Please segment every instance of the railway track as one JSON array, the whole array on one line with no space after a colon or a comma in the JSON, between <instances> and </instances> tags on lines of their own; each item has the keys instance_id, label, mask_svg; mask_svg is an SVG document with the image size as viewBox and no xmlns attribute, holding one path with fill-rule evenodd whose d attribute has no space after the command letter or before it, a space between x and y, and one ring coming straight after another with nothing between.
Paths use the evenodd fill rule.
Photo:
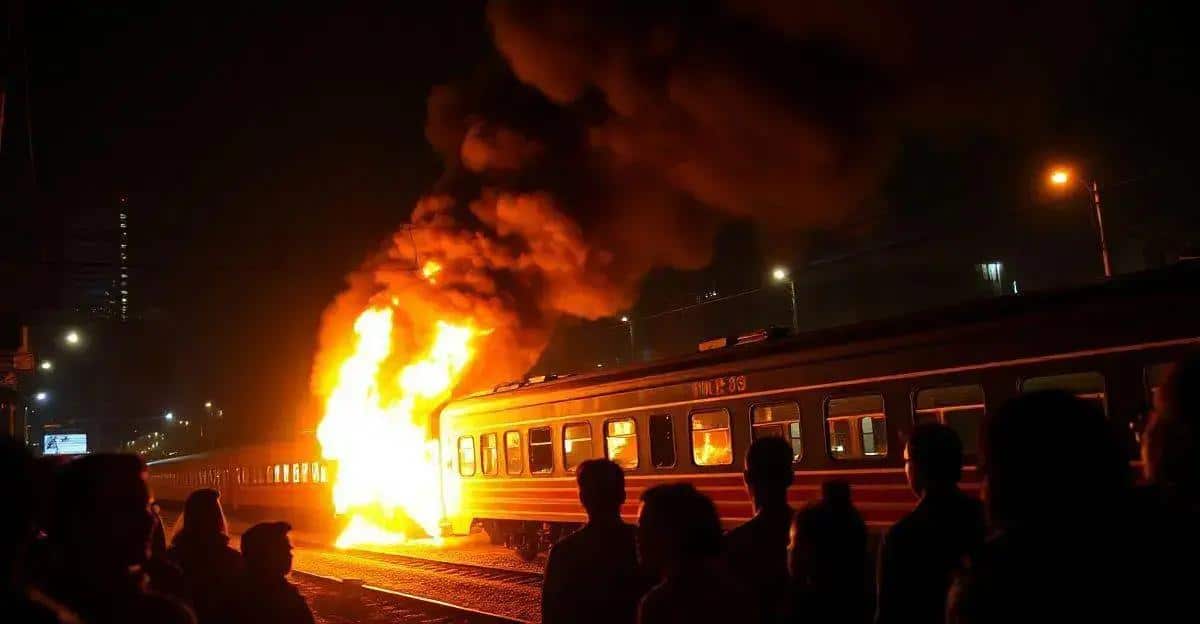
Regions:
<instances>
[{"instance_id":1,"label":"railway track","mask_svg":"<svg viewBox=\"0 0 1200 624\"><path fill-rule=\"evenodd\" d=\"M313 605L325 620L348 623L369 622L408 622L426 624L530 624L525 621L419 596L364 584L356 580L339 578L294 570L292 574L293 580L302 585L309 584L316 586L328 593L328 597Z\"/></svg>"},{"instance_id":2,"label":"railway track","mask_svg":"<svg viewBox=\"0 0 1200 624\"><path fill-rule=\"evenodd\" d=\"M352 549L344 552L358 558L368 559L397 564L407 568L433 573L451 575L462 578L491 581L507 584L538 588L542 586L543 574L539 572L499 568L470 563L448 562L407 555L384 553L366 550Z\"/></svg>"},{"instance_id":3,"label":"railway track","mask_svg":"<svg viewBox=\"0 0 1200 624\"><path fill-rule=\"evenodd\" d=\"M447 561L414 555L356 549L337 549L315 535L301 533L292 535L298 558L292 571L293 580L313 591L311 596L323 596L312 602L315 611L331 616L324 619L334 624L412 622L435 624L443 622L514 622L537 621L542 572L535 570L494 567L486 562ZM232 518L228 528L236 541L247 523ZM175 524L179 515L173 511L162 514L168 527Z\"/></svg>"}]
</instances>

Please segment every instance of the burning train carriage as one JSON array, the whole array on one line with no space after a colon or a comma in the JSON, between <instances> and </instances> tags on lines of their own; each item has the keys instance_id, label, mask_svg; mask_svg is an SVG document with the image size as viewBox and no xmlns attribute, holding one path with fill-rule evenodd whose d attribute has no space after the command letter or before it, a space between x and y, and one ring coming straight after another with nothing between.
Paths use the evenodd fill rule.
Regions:
<instances>
[{"instance_id":1,"label":"burning train carriage","mask_svg":"<svg viewBox=\"0 0 1200 624\"><path fill-rule=\"evenodd\" d=\"M815 498L824 479L841 478L851 482L855 503L875 530L889 525L916 504L903 479L902 443L915 423L932 420L953 426L973 449L983 416L1020 392L1060 387L1101 405L1115 426L1130 432L1130 445L1169 363L1200 351L1198 270L1185 267L1065 293L1008 298L874 325L827 331L789 339L728 346L677 359L587 375L511 384L446 404L433 427L438 439L444 529L461 534L480 524L494 539L534 553L564 530L586 520L574 482L574 470L584 459L607 456L626 468L628 500L621 513L634 521L639 494L656 483L689 480L714 500L726 526L743 522L753 513L741 479L741 459L754 437L783 436L794 448L796 479L789 496L794 506ZM158 499L173 505L199 486L220 488L227 510L327 524L334 519L331 488L336 464L322 460L315 439L254 446L150 462L151 483ZM979 488L971 452L964 480L968 489ZM379 474L380 479L411 480L412 474ZM1046 453L1071 440L1046 440Z\"/></svg>"},{"instance_id":2,"label":"burning train carriage","mask_svg":"<svg viewBox=\"0 0 1200 624\"><path fill-rule=\"evenodd\" d=\"M788 340L732 346L671 361L558 380L513 384L449 404L440 414L444 478L460 496L459 513L447 519L456 534L478 523L498 542L516 543L529 551L586 518L577 497L573 473L580 461L607 456L626 468L628 500L621 514L634 521L639 494L655 484L688 480L713 499L727 527L746 521L753 514L741 477L741 460L752 439L769 434L786 438L794 448L796 480L788 495L794 506L816 498L825 479L842 478L852 483L854 500L871 528L886 528L916 503L904 480L902 443L916 422L940 421L958 430L969 451L964 487L978 489L974 450L983 416L1020 392L1059 387L1100 405L1117 428L1128 431L1132 459L1136 433L1167 364L1200 350L1200 294L1195 271L1182 269L1054 295L1011 298L870 326L831 331ZM1047 453L1071 440L1046 440Z\"/></svg>"}]
</instances>

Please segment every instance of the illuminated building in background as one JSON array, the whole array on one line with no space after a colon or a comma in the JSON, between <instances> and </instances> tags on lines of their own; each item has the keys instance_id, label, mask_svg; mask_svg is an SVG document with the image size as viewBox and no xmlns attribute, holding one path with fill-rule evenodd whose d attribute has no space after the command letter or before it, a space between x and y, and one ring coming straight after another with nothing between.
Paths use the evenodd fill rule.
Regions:
<instances>
[{"instance_id":1,"label":"illuminated building in background","mask_svg":"<svg viewBox=\"0 0 1200 624\"><path fill-rule=\"evenodd\" d=\"M129 318L129 241L128 237L129 225L127 206L128 197L123 195L120 199L119 216L119 253L118 276L115 280L113 308L116 312L117 319L125 323Z\"/></svg>"},{"instance_id":2,"label":"illuminated building in background","mask_svg":"<svg viewBox=\"0 0 1200 624\"><path fill-rule=\"evenodd\" d=\"M134 318L130 292L131 274L131 214L128 196L123 194L99 208L85 208L69 216L65 249L65 266L63 299L81 320L126 322Z\"/></svg>"},{"instance_id":3,"label":"illuminated building in background","mask_svg":"<svg viewBox=\"0 0 1200 624\"><path fill-rule=\"evenodd\" d=\"M1002 262L996 261L981 263L976 265L977 270L994 295L999 295L1004 294L1004 281L1003 277L1004 267Z\"/></svg>"}]
</instances>

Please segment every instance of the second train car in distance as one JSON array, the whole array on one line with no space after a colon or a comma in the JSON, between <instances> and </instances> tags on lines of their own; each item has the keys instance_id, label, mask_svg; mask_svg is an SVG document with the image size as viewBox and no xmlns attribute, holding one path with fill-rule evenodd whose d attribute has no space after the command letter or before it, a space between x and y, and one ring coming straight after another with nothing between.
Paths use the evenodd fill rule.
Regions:
<instances>
[{"instance_id":1,"label":"second train car in distance","mask_svg":"<svg viewBox=\"0 0 1200 624\"><path fill-rule=\"evenodd\" d=\"M1165 270L1125 276L1102 284L1051 293L1004 297L901 318L774 340L764 333L707 344L712 348L693 355L578 376L512 383L449 403L441 412L438 426L446 485L460 502L446 520L446 529L459 534L481 525L495 543L509 543L529 557L587 518L578 500L573 471L586 459L607 457L625 468L628 498L621 515L635 522L639 495L653 485L687 480L713 499L727 528L747 521L753 513L742 479L742 460L751 441L762 436L781 436L792 445L796 478L789 497L795 507L818 497L822 481L836 477L851 482L853 501L873 529L886 527L914 507L916 500L906 485L902 460L903 442L915 423L936 420L957 430L968 452L964 488L978 490L975 451L983 417L1019 393L1051 388L1064 389L1101 406L1115 427L1126 433L1133 459L1137 432L1168 365L1200 349L1200 266L1188 262ZM1074 441L1046 440L1045 453Z\"/></svg>"}]
</instances>

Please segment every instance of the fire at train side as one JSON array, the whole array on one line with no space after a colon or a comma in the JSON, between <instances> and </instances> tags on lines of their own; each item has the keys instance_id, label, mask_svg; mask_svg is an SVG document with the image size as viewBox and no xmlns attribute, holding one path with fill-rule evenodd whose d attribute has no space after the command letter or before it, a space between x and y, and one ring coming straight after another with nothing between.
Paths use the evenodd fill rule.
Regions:
<instances>
[{"instance_id":1,"label":"fire at train side","mask_svg":"<svg viewBox=\"0 0 1200 624\"><path fill-rule=\"evenodd\" d=\"M713 499L727 527L746 521L753 513L742 479L742 459L751 441L762 436L784 437L793 447L796 481L789 494L796 506L818 497L821 482L835 477L851 482L854 502L872 528L884 528L912 509L917 502L904 481L902 444L916 422L939 421L957 430L969 452L964 487L978 490L975 449L983 416L1019 393L1057 387L1099 404L1128 439L1131 459L1136 457L1136 435L1169 363L1200 351L1200 286L1196 266L1182 266L1072 291L998 299L890 321L775 340L765 333L706 343L710 349L688 357L574 377L514 383L449 404L441 413L440 435L446 488L459 497L447 522L455 534L480 524L494 539L533 553L585 518L574 483L574 469L587 458L608 457L626 469L628 499L621 512L627 521L635 521L638 498L649 486L688 480ZM1047 440L1046 453L1072 440Z\"/></svg>"}]
</instances>

